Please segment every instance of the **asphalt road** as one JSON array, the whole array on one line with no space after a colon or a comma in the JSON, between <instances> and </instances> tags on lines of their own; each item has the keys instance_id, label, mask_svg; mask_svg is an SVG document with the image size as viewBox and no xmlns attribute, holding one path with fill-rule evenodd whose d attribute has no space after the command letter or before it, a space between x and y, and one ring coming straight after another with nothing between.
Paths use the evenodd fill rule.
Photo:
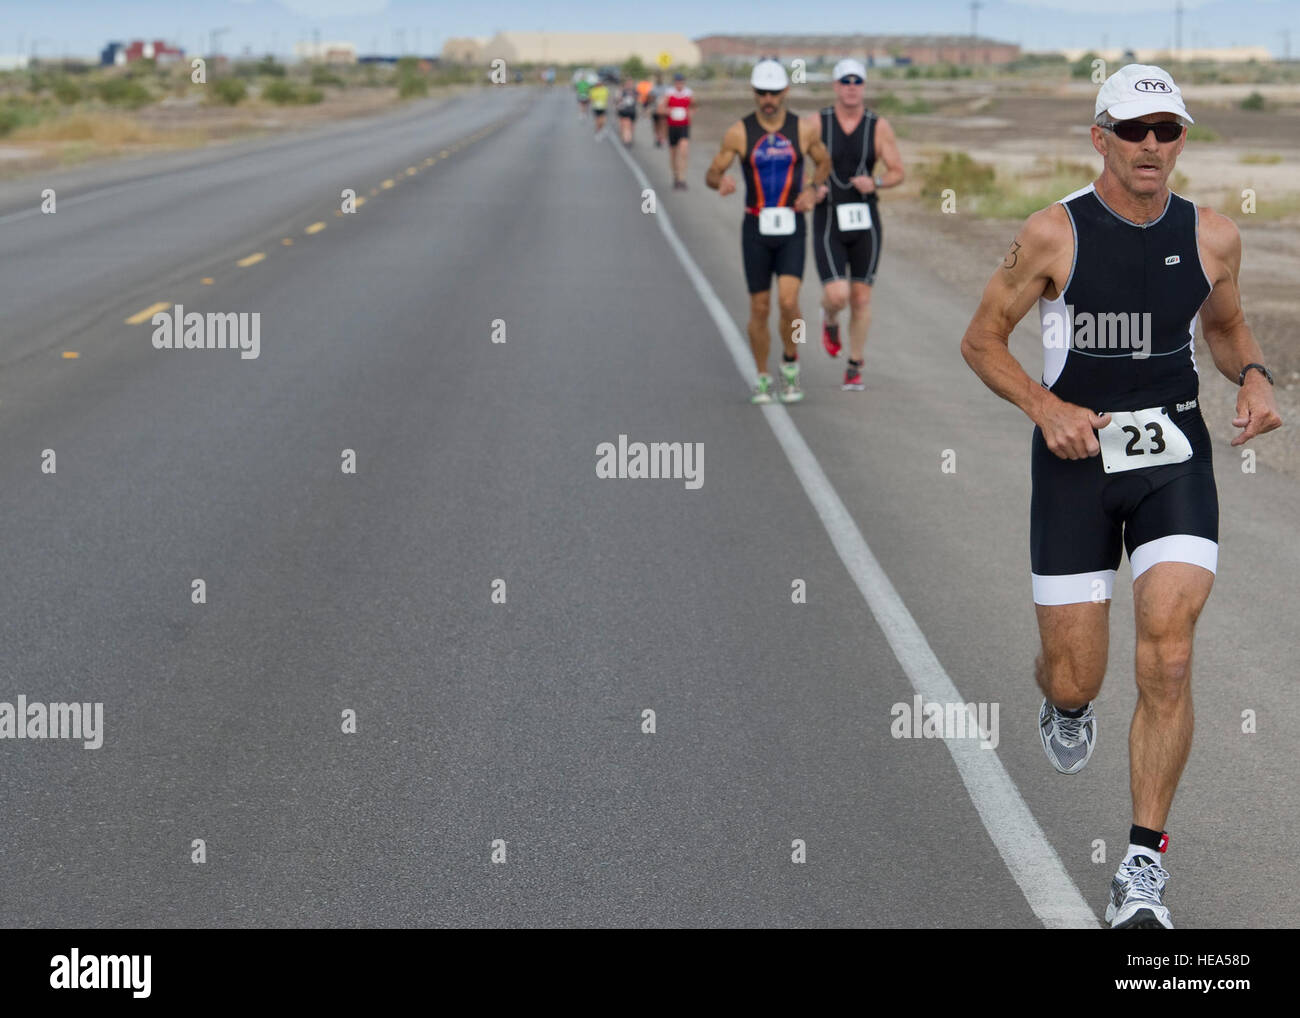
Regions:
<instances>
[{"instance_id":1,"label":"asphalt road","mask_svg":"<svg viewBox=\"0 0 1300 1018\"><path fill-rule=\"evenodd\" d=\"M0 618L4 618L3 700L103 702L103 748L62 741L0 740L0 922L7 926L598 925L1036 926L1043 924L943 740L892 738L891 705L912 702L914 686L747 388L708 310L612 140L594 141L565 89L498 88L416 106L383 121L0 188L0 434ZM885 248L863 394L839 392L839 365L811 346L804 361L808 398L788 414L963 700L1000 704L999 762L1050 846L1065 885L1099 915L1129 824L1126 735L1133 693L1131 598L1120 582L1096 756L1078 777L1055 775L1038 746L1027 553L1028 424L969 373L956 348L974 303ZM1221 569L1196 645L1197 740L1171 820L1169 905L1179 926L1295 926L1300 918L1293 854L1297 767L1285 727L1295 705L1296 484L1279 474L1243 474L1227 446L1217 451L1223 515ZM704 144L693 153L692 191L675 193L643 121L634 155L707 283L743 329L746 301L739 262L740 203L703 190ZM261 314L261 354L152 348L150 324L125 320L153 304ZM617 439L704 443L704 484L597 477L597 446ZM346 186L368 199L355 215L333 215ZM33 212L43 186L56 187L58 213ZM1036 369L1034 336L1020 332L1015 352ZM811 257L803 305L815 324ZM1258 734L1240 732L1245 709L1258 713ZM793 580L806 581L807 604L791 603Z\"/></svg>"}]
</instances>

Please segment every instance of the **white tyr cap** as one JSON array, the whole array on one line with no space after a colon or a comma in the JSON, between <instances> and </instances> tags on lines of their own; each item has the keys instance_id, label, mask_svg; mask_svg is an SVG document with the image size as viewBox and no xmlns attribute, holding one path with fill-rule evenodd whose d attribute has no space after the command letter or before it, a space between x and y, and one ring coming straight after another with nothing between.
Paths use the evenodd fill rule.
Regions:
<instances>
[{"instance_id":1,"label":"white tyr cap","mask_svg":"<svg viewBox=\"0 0 1300 1018\"><path fill-rule=\"evenodd\" d=\"M1177 115L1188 125L1195 123L1187 112L1179 89L1168 72L1157 66L1149 65L1129 64L1112 74L1101 87L1096 99L1095 118L1106 114L1116 121L1135 119L1151 114L1165 112Z\"/></svg>"}]
</instances>

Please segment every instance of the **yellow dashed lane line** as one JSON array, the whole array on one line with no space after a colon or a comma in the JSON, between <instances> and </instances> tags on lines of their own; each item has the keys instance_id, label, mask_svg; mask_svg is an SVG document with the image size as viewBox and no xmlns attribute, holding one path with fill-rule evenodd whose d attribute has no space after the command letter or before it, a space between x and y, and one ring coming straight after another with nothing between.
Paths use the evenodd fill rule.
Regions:
<instances>
[{"instance_id":1,"label":"yellow dashed lane line","mask_svg":"<svg viewBox=\"0 0 1300 1018\"><path fill-rule=\"evenodd\" d=\"M61 355L63 359L79 359L79 353L75 351L63 351Z\"/></svg>"},{"instance_id":2,"label":"yellow dashed lane line","mask_svg":"<svg viewBox=\"0 0 1300 1018\"><path fill-rule=\"evenodd\" d=\"M151 305L131 316L125 319L125 324L135 325L140 324L151 319L154 314L171 308L172 304L168 302L160 302Z\"/></svg>"},{"instance_id":3,"label":"yellow dashed lane line","mask_svg":"<svg viewBox=\"0 0 1300 1018\"><path fill-rule=\"evenodd\" d=\"M125 324L137 325L151 319L154 314L172 308L172 303L158 302L147 307L125 319ZM439 159L445 158L465 145L486 136L491 130L486 130L452 145L450 149L443 149L435 156L426 157L422 165L431 166ZM236 264L240 267L249 267L266 259L265 252L256 252L238 260ZM313 235L327 229L325 221L317 221L307 226L303 233ZM381 188L385 190L395 187L396 181L391 177L381 183L380 188L372 188L369 195L378 196ZM65 350L62 354L63 359L78 359L79 353ZM365 204L367 197L357 196L354 205L358 208ZM406 167L405 174L411 177L418 172L416 166ZM201 285L213 285L215 281L212 277L202 277ZM287 237L281 240L282 246L292 246L293 240ZM335 215L343 215L338 210Z\"/></svg>"}]
</instances>

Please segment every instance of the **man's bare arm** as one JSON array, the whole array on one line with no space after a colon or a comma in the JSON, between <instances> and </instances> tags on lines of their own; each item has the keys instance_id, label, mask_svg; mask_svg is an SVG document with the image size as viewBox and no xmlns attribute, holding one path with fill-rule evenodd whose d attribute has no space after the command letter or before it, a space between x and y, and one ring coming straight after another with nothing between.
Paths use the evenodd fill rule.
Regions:
<instances>
[{"instance_id":1,"label":"man's bare arm","mask_svg":"<svg viewBox=\"0 0 1300 1018\"><path fill-rule=\"evenodd\" d=\"M895 187L903 182L905 175L903 163L893 128L886 119L880 118L876 124L876 149L878 156L885 166L885 171L881 176L881 187Z\"/></svg>"},{"instance_id":2,"label":"man's bare arm","mask_svg":"<svg viewBox=\"0 0 1300 1018\"><path fill-rule=\"evenodd\" d=\"M719 151L706 172L705 180L708 187L717 190L723 176L735 158L744 156L745 133L743 122L737 121L724 134Z\"/></svg>"},{"instance_id":3,"label":"man's bare arm","mask_svg":"<svg viewBox=\"0 0 1300 1018\"><path fill-rule=\"evenodd\" d=\"M1263 361L1263 354L1247 323L1242 309L1238 281L1242 250L1240 235L1232 220L1206 208L1200 210L1201 223L1200 232L1202 241L1212 257L1216 278L1212 280L1213 290L1199 313L1204 336L1219 371L1235 384L1244 364Z\"/></svg>"},{"instance_id":4,"label":"man's bare arm","mask_svg":"<svg viewBox=\"0 0 1300 1018\"><path fill-rule=\"evenodd\" d=\"M1042 295L1052 281L1052 264L1059 253L1060 231L1051 208L1033 214L1024 224L985 289L981 301L962 339L962 356L985 384L999 396L1015 404L1032 419L1036 417L1044 392L1009 352L1009 337L1016 326Z\"/></svg>"},{"instance_id":5,"label":"man's bare arm","mask_svg":"<svg viewBox=\"0 0 1300 1018\"><path fill-rule=\"evenodd\" d=\"M807 157L811 159L815 165L812 175L807 178L807 186L814 187L820 186L828 179L832 169L830 157L821 138L820 116L815 115L800 118L801 147Z\"/></svg>"},{"instance_id":6,"label":"man's bare arm","mask_svg":"<svg viewBox=\"0 0 1300 1018\"><path fill-rule=\"evenodd\" d=\"M1236 384L1245 364L1264 362L1264 355L1245 319L1238 282L1242 249L1240 234L1234 221L1207 208L1200 209L1200 239L1206 250L1213 273L1211 293L1200 312L1203 334L1216 365L1222 374ZM1243 380L1237 402L1237 416L1233 424L1245 430L1233 439L1232 446L1240 445L1254 436L1281 427L1281 422L1271 385L1261 373L1251 371Z\"/></svg>"},{"instance_id":7,"label":"man's bare arm","mask_svg":"<svg viewBox=\"0 0 1300 1018\"><path fill-rule=\"evenodd\" d=\"M1016 326L1049 287L1055 287L1060 265L1068 266L1073 247L1073 234L1065 211L1055 204L1030 216L984 290L983 298L962 339L961 354L985 384L997 394L1017 406L1040 427L1050 451L1063 458L1077 459L1098 454L1100 447L1093 429L1107 426L1110 417L1061 401L1028 375L1009 350L1009 337Z\"/></svg>"}]
</instances>

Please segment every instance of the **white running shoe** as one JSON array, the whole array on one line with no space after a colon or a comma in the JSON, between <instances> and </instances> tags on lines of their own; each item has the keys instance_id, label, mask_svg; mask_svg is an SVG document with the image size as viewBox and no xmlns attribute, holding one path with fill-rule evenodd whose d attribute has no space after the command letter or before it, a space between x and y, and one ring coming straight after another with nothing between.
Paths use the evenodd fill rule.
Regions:
<instances>
[{"instance_id":1,"label":"white running shoe","mask_svg":"<svg viewBox=\"0 0 1300 1018\"><path fill-rule=\"evenodd\" d=\"M783 362L781 368L783 385L779 397L782 403L791 403L801 401L805 396L799 385L799 365L796 361L792 363Z\"/></svg>"},{"instance_id":2,"label":"white running shoe","mask_svg":"<svg viewBox=\"0 0 1300 1018\"><path fill-rule=\"evenodd\" d=\"M1112 929L1174 929L1168 908L1163 904L1163 892L1170 875L1149 856L1138 855L1122 863L1112 882L1110 897L1105 916Z\"/></svg>"}]
</instances>

